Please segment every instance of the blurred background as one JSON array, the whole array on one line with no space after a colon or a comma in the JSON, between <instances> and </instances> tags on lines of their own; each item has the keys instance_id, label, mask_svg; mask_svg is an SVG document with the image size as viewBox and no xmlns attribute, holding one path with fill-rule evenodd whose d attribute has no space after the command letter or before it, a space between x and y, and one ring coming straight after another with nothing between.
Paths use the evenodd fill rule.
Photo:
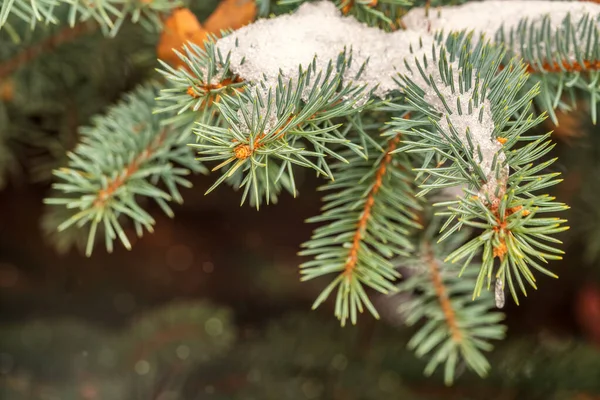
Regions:
<instances>
[{"instance_id":1,"label":"blurred background","mask_svg":"<svg viewBox=\"0 0 600 400\"><path fill-rule=\"evenodd\" d=\"M1 302L0 351L1 399L146 399L397 399L598 399L600 388L600 295L597 266L587 232L579 238L570 232L566 259L552 266L561 279L540 278L540 291L533 291L521 306L506 305L508 336L489 357L493 367L490 377L482 379L466 371L450 389L443 386L441 376L423 377L424 364L404 348L410 335L395 312L395 298L377 300L384 316L380 322L364 316L357 325L341 328L332 315L331 304L312 312L309 308L325 282L299 283L297 246L309 237L312 227L302 221L318 212L320 200L313 188L319 183L307 175L298 200L283 197L280 203L259 211L239 206L239 196L225 187L205 198L201 189L210 184L210 177L197 177L194 189L184 191L185 205L175 208L176 218L172 220L151 209L158 219L156 232L138 241L131 252L118 247L112 256L100 250L88 259L75 249L60 256L39 228L47 185L11 184L0 193L0 288ZM584 157L570 157L600 148L593 138L600 132L584 131L587 136L559 145L566 176L559 195L567 202L583 201L581 182L587 167L578 164ZM572 208L584 218L593 218L593 202L589 210Z\"/></svg>"},{"instance_id":2,"label":"blurred background","mask_svg":"<svg viewBox=\"0 0 600 400\"><path fill-rule=\"evenodd\" d=\"M332 314L331 302L313 312L310 306L328 279L299 283L299 244L309 239L313 227L303 221L319 212L320 194L314 190L322 182L310 175L299 176L300 198L283 195L278 204L262 208L260 212L239 205L239 194L224 186L206 197L202 194L212 183L213 177L193 176L194 188L182 191L186 203L174 207L176 219L170 219L151 203L147 209L157 220L155 233L143 236L129 252L118 245L110 256L100 246L89 259L76 247L68 247L50 232L42 200L49 194L51 169L64 163L64 152L77 142L76 128L146 78L154 63L156 38L125 23L123 37L130 35L127 41L112 40L104 50L125 60L124 64L108 62L106 57L78 60L89 75L67 81L48 56L65 58L79 43L64 44L54 52L0 78L0 159L4 186L0 193L0 398L10 400L170 400L215 399L297 400L420 399L600 399L600 201L600 130L589 123L588 109L559 116L559 128L549 122L540 129L554 130L556 166L565 179L553 195L572 206L568 218L572 229L563 235L567 256L551 267L561 278L539 277L539 291L532 291L519 307L507 301L508 337L489 355L493 371L483 380L464 369L452 387L445 387L440 373L428 378L422 374L425 363L405 348L411 334L395 310L401 298L376 298L382 321L364 315L356 326L341 328ZM214 0L193 7L200 19L216 6ZM36 67L53 86L38 86L31 78ZM0 67L11 58L10 48L0 49ZM131 35L140 36L133 49ZM35 140L23 140L24 135L35 135ZM77 99L82 92L89 101Z\"/></svg>"}]
</instances>

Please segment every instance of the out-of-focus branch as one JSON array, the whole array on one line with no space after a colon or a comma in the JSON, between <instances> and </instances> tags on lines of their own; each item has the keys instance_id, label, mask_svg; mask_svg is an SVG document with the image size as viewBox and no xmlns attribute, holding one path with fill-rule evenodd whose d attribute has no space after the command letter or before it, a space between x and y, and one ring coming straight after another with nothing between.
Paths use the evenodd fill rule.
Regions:
<instances>
[{"instance_id":1,"label":"out-of-focus branch","mask_svg":"<svg viewBox=\"0 0 600 400\"><path fill-rule=\"evenodd\" d=\"M90 21L86 21L78 24L72 27L65 27L49 37L24 49L13 57L0 63L0 79L4 79L23 66L35 59L40 55L51 51L63 44L75 40L81 36L94 32L97 28L97 23Z\"/></svg>"}]
</instances>

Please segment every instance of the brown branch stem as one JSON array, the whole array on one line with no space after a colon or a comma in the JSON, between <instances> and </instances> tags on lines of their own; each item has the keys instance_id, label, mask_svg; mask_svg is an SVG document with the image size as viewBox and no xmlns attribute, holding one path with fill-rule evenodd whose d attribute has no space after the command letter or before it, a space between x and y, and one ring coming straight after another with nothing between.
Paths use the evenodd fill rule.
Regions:
<instances>
[{"instance_id":1,"label":"brown branch stem","mask_svg":"<svg viewBox=\"0 0 600 400\"><path fill-rule=\"evenodd\" d=\"M572 62L567 61L563 60L560 65L558 62L550 63L546 62L542 64L543 71L538 70L537 68L529 64L527 67L527 72L531 73L544 72L559 73L563 71L574 72L580 72L587 71L596 70L600 69L600 60L592 61L584 60L582 64L576 61Z\"/></svg>"},{"instance_id":2,"label":"brown branch stem","mask_svg":"<svg viewBox=\"0 0 600 400\"><path fill-rule=\"evenodd\" d=\"M351 276L356 266L358 259L358 253L361 241L371 214L372 208L375 202L375 197L379 191L383 182L383 177L392 159L392 152L395 150L400 139L399 134L396 137L390 140L385 154L375 175L375 182L368 195L365 204L362 214L357 224L356 230L353 239L348 258L345 264L343 274L348 277Z\"/></svg>"},{"instance_id":3,"label":"brown branch stem","mask_svg":"<svg viewBox=\"0 0 600 400\"><path fill-rule=\"evenodd\" d=\"M538 66L526 63L526 72L531 74L542 73L559 73L564 71L569 72L582 72L596 70L600 69L600 60L593 61L585 60L581 63L574 61L563 60L559 62L546 62L542 63L542 69L539 69ZM499 65L499 71L503 70L507 66L503 65Z\"/></svg>"},{"instance_id":4,"label":"brown branch stem","mask_svg":"<svg viewBox=\"0 0 600 400\"><path fill-rule=\"evenodd\" d=\"M462 334L456 320L456 315L451 303L445 286L441 276L439 264L434 255L431 246L427 243L424 259L428 266L434 288L448 326L450 330L452 339L456 343L460 343L462 340Z\"/></svg>"},{"instance_id":5,"label":"brown branch stem","mask_svg":"<svg viewBox=\"0 0 600 400\"><path fill-rule=\"evenodd\" d=\"M123 186L132 175L138 171L141 164L151 158L156 151L163 143L167 135L167 130L165 128L153 142L136 157L132 161L123 171L120 175L107 184L106 188L100 190L94 204L95 207L103 207L106 203L119 188Z\"/></svg>"}]
</instances>

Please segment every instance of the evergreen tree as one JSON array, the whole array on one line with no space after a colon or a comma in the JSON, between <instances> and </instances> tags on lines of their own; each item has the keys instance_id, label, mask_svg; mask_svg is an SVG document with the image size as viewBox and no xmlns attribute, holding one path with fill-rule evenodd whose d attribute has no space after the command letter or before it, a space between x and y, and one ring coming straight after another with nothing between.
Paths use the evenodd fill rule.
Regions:
<instances>
[{"instance_id":1,"label":"evergreen tree","mask_svg":"<svg viewBox=\"0 0 600 400\"><path fill-rule=\"evenodd\" d=\"M216 176L207 194L224 183L240 191L241 202L258 209L288 194L298 196L297 175L305 167L324 179L324 205L321 213L308 221L320 224L302 248L302 280L327 277L314 308L330 300L340 324L355 323L365 310L378 319L379 313L372 300L373 293L410 295L399 309L408 324L421 324L407 345L420 357L427 357L426 373L441 367L449 385L462 364L484 377L491 367L484 354L505 334L499 310L509 298L518 304L542 275L556 277L550 261L562 258L560 233L568 229L561 213L569 208L547 192L561 180L550 154L554 145L543 123L584 104L595 125L600 101L600 4L596 1L489 1L345 0L335 1L269 0L208 2L195 11L204 21L201 26L190 11L174 0L129 1L0 0L0 169L15 172L18 156L7 148L15 139L45 150L43 159L29 157L34 178L44 179L52 169L54 183L44 224L62 250L82 241L88 256L101 244L110 252L117 241L131 249L130 235L154 230L154 220L145 207L152 198L168 216L174 215L170 204L184 201L180 189L190 187L189 174L210 172ZM130 88L117 86L127 74L140 84L115 102L115 96ZM49 137L43 127L50 123L62 134ZM31 127L32 116L56 117ZM157 42L160 63L154 64L153 48ZM128 66L120 62L127 53Z\"/></svg>"}]
</instances>

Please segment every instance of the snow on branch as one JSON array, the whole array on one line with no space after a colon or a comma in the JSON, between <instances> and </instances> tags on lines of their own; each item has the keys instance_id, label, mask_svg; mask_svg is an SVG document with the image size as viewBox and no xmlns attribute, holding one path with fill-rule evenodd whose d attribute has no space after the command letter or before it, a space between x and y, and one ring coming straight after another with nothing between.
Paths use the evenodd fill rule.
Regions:
<instances>
[{"instance_id":1,"label":"snow on branch","mask_svg":"<svg viewBox=\"0 0 600 400\"><path fill-rule=\"evenodd\" d=\"M411 9L403 19L407 29L390 33L366 25L351 17L344 17L332 2L326 1L305 3L293 14L270 19L262 19L219 40L216 47L225 55L231 51L231 70L245 80L254 83L264 81L269 86L275 86L280 72L285 80L296 78L299 64L305 68L316 58L319 69L325 69L329 60L334 60L344 48L352 49L352 66L346 72L346 78L374 89L374 95L381 97L398 88L393 78L398 73L406 73L404 59L411 55L410 48L422 42L424 48L429 49L437 31L471 31L492 41L502 28L506 32L517 29L525 18L531 23L549 20L551 30L560 28L567 15L573 21L580 21L585 15L600 16L600 4L584 2L526 1L498 1L472 2L459 6L442 7L430 11L428 17L424 8ZM356 76L365 62L366 66L358 78ZM600 21L596 18L592 22L600 28Z\"/></svg>"},{"instance_id":2,"label":"snow on branch","mask_svg":"<svg viewBox=\"0 0 600 400\"><path fill-rule=\"evenodd\" d=\"M395 73L394 66L402 65L404 58L410 55L409 44L419 40L420 34L416 32L400 31L393 33L388 33L376 28L371 28L351 17L344 17L332 2L304 3L294 14L259 20L253 24L238 30L218 41L217 48L224 54L231 52L231 69L246 81L257 83L264 80L267 86L275 86L280 72L284 81L297 78L299 64L305 69L315 59L318 70L326 70L328 63L332 60L336 60L343 48L352 49L352 65L346 72L346 76L358 84L367 84L373 87L379 85L374 94L381 97L398 87L392 78ZM363 65L368 60L368 64L358 79L354 79Z\"/></svg>"},{"instance_id":3,"label":"snow on branch","mask_svg":"<svg viewBox=\"0 0 600 400\"><path fill-rule=\"evenodd\" d=\"M431 106L431 111L439 116L439 130L451 136L454 130L463 147L471 150L472 158L479 154L479 165L485 185L480 192L481 198L496 199L504 194L508 169L507 164L499 174L495 170L496 163L504 164L506 158L502 151L502 142L491 136L495 127L489 99L479 97L477 86L456 89L435 64L417 65L419 60L428 55L439 41L435 34L442 29L446 31L471 31L486 40L501 36L502 29L511 32L522 26L523 18L532 24L538 22L549 28L560 28L567 17L577 21L589 15L600 15L600 5L591 3L538 1L505 1L474 2L455 7L442 7L427 15L424 8L413 9L404 18L407 29L390 33L371 27L341 13L331 1L305 2L295 13L258 21L217 41L215 46L219 53L228 56L228 69L252 86L266 88L275 88L283 82L297 82L299 65L305 70L310 66L317 71L324 71L332 60L336 60L342 51L351 49L351 60L343 73L343 80L368 88L366 92L383 99L394 91L401 90L397 76L407 76L424 91L424 98ZM451 80L458 84L463 74L461 66L454 62Z\"/></svg>"},{"instance_id":4,"label":"snow on branch","mask_svg":"<svg viewBox=\"0 0 600 400\"><path fill-rule=\"evenodd\" d=\"M325 70L329 62L336 59L341 51L351 49L351 60L343 75L344 80L368 88L366 92L383 99L393 91L402 90L397 81L398 75L407 76L424 91L424 97L439 117L440 131L455 130L463 146L480 155L480 166L487 184L481 190L481 197L496 198L502 195L508 172L508 166L498 175L494 169L495 162L504 163L502 143L490 136L495 126L488 99L480 98L473 88L461 88L457 90L449 84L436 65L416 65L417 61L428 55L439 40L436 34L441 30L448 32L467 31L484 40L502 39L525 26L540 28L549 35L569 29L571 21L584 21L589 28L597 31L600 24L600 4L581 2L527 1L498 1L472 2L459 6L442 7L428 13L424 8L411 9L403 20L407 29L390 33L371 27L341 13L332 2L325 1L304 3L295 13L258 21L217 41L216 47L221 54L229 54L229 67L232 72L251 85L275 88L279 82L297 79L299 65L305 70L311 64L317 70ZM546 45L561 53L547 65L568 65L563 55L565 48L571 61L576 62L582 57L576 45L567 38L567 45L556 39ZM458 83L464 71L456 62L452 67L453 81ZM523 39L516 53L530 54L531 41ZM543 37L528 31L523 35L531 35L536 47L544 47Z\"/></svg>"},{"instance_id":5,"label":"snow on branch","mask_svg":"<svg viewBox=\"0 0 600 400\"><path fill-rule=\"evenodd\" d=\"M531 23L541 22L546 15L550 17L550 29L554 30L560 28L564 19L570 15L571 20L578 21L587 14L595 16L600 13L600 4L583 1L542 1L534 0L497 1L471 2L458 6L444 7L428 12L423 8L415 8L408 12L403 21L408 30L426 34L441 30L448 32L455 31L472 31L478 35L484 35L492 41L500 29L506 32L517 29L522 20L527 20Z\"/></svg>"},{"instance_id":6,"label":"snow on branch","mask_svg":"<svg viewBox=\"0 0 600 400\"><path fill-rule=\"evenodd\" d=\"M302 85L301 80L331 70L332 63L338 63L336 79L342 79L344 87L365 88L360 96L342 96L344 104L352 100L354 107L362 107L371 96L385 98L404 89L398 77L407 77L420 88L440 126L437 131L456 130L463 148L471 149L471 156L479 155L480 176L488 185L481 190L481 197L496 198L502 195L508 166L498 174L493 165L505 161L501 144L490 134L496 129L488 98L479 96L470 86L456 90L436 64L417 65L418 61L431 54L432 49L443 51L443 38L439 30L474 32L473 47L481 37L487 41L494 38L512 47L518 47L526 62L545 72L544 65L568 69L575 61L580 68L592 60L600 60L599 50L593 45L598 40L600 4L581 2L527 1L501 1L471 2L461 6L436 8L426 16L423 8L412 9L404 18L407 29L390 33L364 24L352 17L345 16L331 1L305 2L294 13L257 21L207 45L215 50L202 56L212 68L225 70L245 85L250 108L259 110L262 102L250 92L267 99L270 93L301 90L301 107L318 110L315 104L309 104L310 85ZM197 101L194 91L189 90L197 81L207 84L197 72L171 71L165 74L179 88L172 88L170 100L182 112ZM227 140L216 147L200 144L209 157L231 153L234 149L223 147ZM459 82L461 75L472 75L470 70L463 71L464 66L456 63L452 66L452 81ZM511 62L500 54L491 70L498 72ZM251 161L252 152L240 152L247 147L240 147L234 158ZM319 145L313 153L324 160L324 145ZM277 146L290 138L285 135L275 135ZM306 120L284 125L293 130ZM277 104L270 112L279 116L278 108L283 105ZM556 98L555 93L543 93L543 98ZM188 61L189 68L196 71L198 66ZM221 115L229 105L220 103ZM274 147L264 148L270 154L275 154ZM258 138L266 132L251 132ZM515 44L515 35L522 40ZM200 134L209 129L200 127ZM241 111L231 109L233 115ZM532 47L538 48L533 56Z\"/></svg>"},{"instance_id":7,"label":"snow on branch","mask_svg":"<svg viewBox=\"0 0 600 400\"><path fill-rule=\"evenodd\" d=\"M516 282L525 293L523 279L535 287L532 269L555 276L537 262L558 258L561 251L540 243L538 235L543 232L545 240L555 243L549 235L568 229L559 225L566 221L553 218L535 218L537 214L564 210L566 206L531 193L558 183L555 173L538 175L551 161L533 167L533 163L553 148L546 136L522 136L544 118L530 114L531 103L536 96L552 99L559 98L564 82L553 92L549 85L536 85L536 79L546 83L550 72L573 74L568 82L583 85L579 73L589 66L591 81L599 72L593 69L600 58L600 4L584 2L526 1L471 2L457 7L443 7L433 10L426 16L423 9L413 9L404 16L405 30L388 33L343 15L332 2L306 2L293 14L259 21L218 40L214 45L223 64L246 84L245 93L302 92L302 108L317 109L317 105L306 100L301 79L329 68L332 62L340 64L340 54L348 55L337 75L345 85L366 87L364 92L381 99L395 98L400 100L398 110L415 112L411 120L391 123L393 133L407 136L400 151L424 155L423 167L416 169L434 179L419 183L421 193L464 184L466 196L437 205L447 207L441 240L447 239L465 225L486 231L447 256L452 263L466 259L463 269L483 246L483 262L477 276L473 297L480 295L486 279L490 284L492 274L507 285L516 302ZM351 280L338 278L319 297L317 305L339 286L336 314L344 321L349 315L344 302L358 293L358 286L353 289ZM355 276L354 255L352 251L346 261L328 265L331 258L323 257L307 264L307 276L313 278L348 266ZM228 147L200 145L210 157L230 156L233 146L226 133L240 126L214 131ZM274 147L262 149L264 160L247 151L240 163L258 165L279 151ZM287 136L269 133L278 145L286 145ZM350 249L362 240L362 234L351 233L351 238ZM263 102L258 94L256 101L248 98L254 110L260 110ZM219 111L233 114L236 110L221 102ZM337 234L338 226L324 229L329 234ZM498 258L502 266L494 272L494 258ZM254 131L248 137L260 137L264 132ZM593 100L598 91L588 84ZM531 143L522 147L514 147L523 140ZM319 235L315 247L325 243ZM340 173L335 182L348 177ZM556 74L555 78L564 81L565 76ZM310 256L321 249L310 249ZM364 216L372 210L367 205Z\"/></svg>"}]
</instances>

